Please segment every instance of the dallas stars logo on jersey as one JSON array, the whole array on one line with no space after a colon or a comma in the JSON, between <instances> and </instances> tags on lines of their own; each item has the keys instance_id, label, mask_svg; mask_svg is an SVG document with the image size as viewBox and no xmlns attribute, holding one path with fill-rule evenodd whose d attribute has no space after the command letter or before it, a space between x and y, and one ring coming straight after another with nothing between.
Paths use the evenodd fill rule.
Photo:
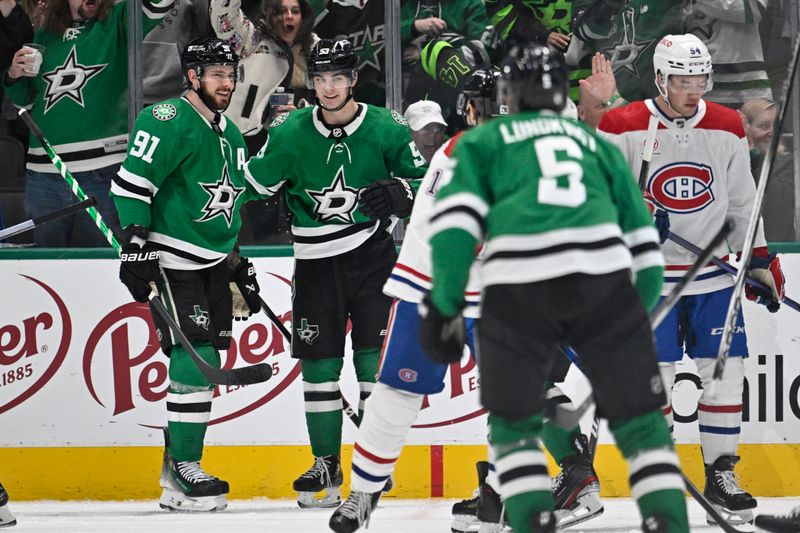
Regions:
<instances>
[{"instance_id":1,"label":"dallas stars logo on jersey","mask_svg":"<svg viewBox=\"0 0 800 533\"><path fill-rule=\"evenodd\" d=\"M357 203L358 190L347 186L344 173L344 168L342 165L338 170L332 184L330 186L318 191L306 190L306 192L312 199L315 203L314 210L318 220L322 222L334 220L338 220L348 223L354 223L353 213Z\"/></svg>"},{"instance_id":2,"label":"dallas stars logo on jersey","mask_svg":"<svg viewBox=\"0 0 800 533\"><path fill-rule=\"evenodd\" d=\"M223 167L221 178L216 182L212 184L200 183L200 186L209 194L210 198L202 209L203 213L202 217L196 220L198 222L203 222L220 215L224 217L229 228L233 217L233 213L238 197L245 191L244 187L238 188L231 183L227 163Z\"/></svg>"},{"instance_id":3,"label":"dallas stars logo on jersey","mask_svg":"<svg viewBox=\"0 0 800 533\"><path fill-rule=\"evenodd\" d=\"M101 72L109 64L84 65L79 62L75 47L73 46L64 63L50 72L41 75L47 85L44 96L45 104L44 113L48 112L55 104L64 98L69 98L84 108L83 92L89 80Z\"/></svg>"}]
</instances>

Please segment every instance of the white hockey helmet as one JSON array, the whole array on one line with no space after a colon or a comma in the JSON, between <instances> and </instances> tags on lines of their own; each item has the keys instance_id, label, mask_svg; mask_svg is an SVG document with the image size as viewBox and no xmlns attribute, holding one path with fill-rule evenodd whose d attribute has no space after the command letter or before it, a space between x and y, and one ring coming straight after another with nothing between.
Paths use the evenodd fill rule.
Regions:
<instances>
[{"instance_id":1,"label":"white hockey helmet","mask_svg":"<svg viewBox=\"0 0 800 533\"><path fill-rule=\"evenodd\" d=\"M654 50L653 62L655 74L655 82L660 94L665 95L669 76L676 75L708 75L706 91L712 90L712 61L706 45L696 36L692 34L681 34L679 35L667 35L662 38ZM661 74L663 86L659 84L659 74Z\"/></svg>"}]
</instances>

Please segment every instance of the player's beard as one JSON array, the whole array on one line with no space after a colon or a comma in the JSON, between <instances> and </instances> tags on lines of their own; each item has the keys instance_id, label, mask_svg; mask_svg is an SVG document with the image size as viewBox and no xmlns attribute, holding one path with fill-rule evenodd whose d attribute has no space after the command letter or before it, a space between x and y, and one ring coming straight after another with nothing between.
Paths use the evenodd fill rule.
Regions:
<instances>
[{"instance_id":1,"label":"player's beard","mask_svg":"<svg viewBox=\"0 0 800 533\"><path fill-rule=\"evenodd\" d=\"M202 88L206 98L206 102L213 104L213 110L221 112L225 111L229 105L233 93L233 89L226 95L219 94L219 90L215 91L212 93L207 90L208 89Z\"/></svg>"}]
</instances>

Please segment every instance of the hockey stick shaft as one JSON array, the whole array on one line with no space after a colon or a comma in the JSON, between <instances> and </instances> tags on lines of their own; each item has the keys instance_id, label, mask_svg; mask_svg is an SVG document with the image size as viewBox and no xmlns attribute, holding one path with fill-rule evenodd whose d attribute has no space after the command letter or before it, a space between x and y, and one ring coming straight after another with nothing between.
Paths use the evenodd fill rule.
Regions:
<instances>
[{"instance_id":1,"label":"hockey stick shaft","mask_svg":"<svg viewBox=\"0 0 800 533\"><path fill-rule=\"evenodd\" d=\"M701 249L692 243L673 233L670 235L669 239L696 255L700 253ZM718 258L712 256L709 261L732 275L736 275L739 270L735 267ZM753 287L771 293L771 289L759 281L747 275L745 283ZM788 297L784 297L780 302L797 311L800 311L800 303Z\"/></svg>"},{"instance_id":2,"label":"hockey stick shaft","mask_svg":"<svg viewBox=\"0 0 800 533\"><path fill-rule=\"evenodd\" d=\"M720 513L703 494L681 470L680 474L689 493L700 505L715 521L718 527L719 527L726 533L743 533L731 525Z\"/></svg>"},{"instance_id":3,"label":"hockey stick shaft","mask_svg":"<svg viewBox=\"0 0 800 533\"><path fill-rule=\"evenodd\" d=\"M771 164L776 155L780 137L789 104L789 100L797 71L798 53L800 49L800 36L796 36L794 42L788 77L784 84L780 108L773 131L777 133L769 138L769 147L762 163L756 195L742 248L741 257L742 265L749 265L759 225L761 221L761 213L767 185L770 177ZM711 393L715 397L716 388L723 375L733 338L734 328L741 304L741 297L744 286L746 269L742 269L737 275L723 330L713 374Z\"/></svg>"},{"instance_id":4,"label":"hockey stick shaft","mask_svg":"<svg viewBox=\"0 0 800 533\"><path fill-rule=\"evenodd\" d=\"M715 249L722 243L733 228L733 223L730 221L726 221L705 249L696 251L697 258L691 267L666 297L662 299L656 307L651 313L651 327L654 331L670 311L685 290L689 283L696 277L698 273L709 261L712 256Z\"/></svg>"},{"instance_id":5,"label":"hockey stick shaft","mask_svg":"<svg viewBox=\"0 0 800 533\"><path fill-rule=\"evenodd\" d=\"M211 383L225 385L247 385L267 381L272 375L272 368L266 364L257 365L228 370L217 368L207 363L196 350L159 298L156 291L152 290L148 297L151 307L168 325L199 369ZM69 185L74 195L80 200L87 200L88 198L61 158L45 138L41 130L25 109L20 109L19 114L30 130L37 139L60 174ZM121 255L121 246L94 206L90 206L87 210L104 236L117 253Z\"/></svg>"},{"instance_id":6,"label":"hockey stick shaft","mask_svg":"<svg viewBox=\"0 0 800 533\"><path fill-rule=\"evenodd\" d=\"M65 216L81 211L96 204L96 198L90 197L82 201L70 205L42 216L33 218L0 231L0 240L1 240L34 228L39 225L56 219Z\"/></svg>"},{"instance_id":7,"label":"hockey stick shaft","mask_svg":"<svg viewBox=\"0 0 800 533\"><path fill-rule=\"evenodd\" d=\"M649 119L646 140L643 148L641 164L638 179L639 190L646 191L647 179L649 171L649 167L654 151L655 138L659 123L658 119L655 115L651 114Z\"/></svg>"},{"instance_id":8,"label":"hockey stick shaft","mask_svg":"<svg viewBox=\"0 0 800 533\"><path fill-rule=\"evenodd\" d=\"M280 319L274 312L263 298L259 295L262 309L271 321L284 337L291 347L292 339L292 334L285 326ZM360 426L361 420L358 414L340 391L340 395L343 406L343 411L352 422L358 427Z\"/></svg>"}]
</instances>

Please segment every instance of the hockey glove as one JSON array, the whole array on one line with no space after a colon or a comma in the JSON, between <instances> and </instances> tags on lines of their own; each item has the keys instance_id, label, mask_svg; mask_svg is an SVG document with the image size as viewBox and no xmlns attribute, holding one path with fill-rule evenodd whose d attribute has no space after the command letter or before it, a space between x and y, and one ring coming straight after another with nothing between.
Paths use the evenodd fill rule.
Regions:
<instances>
[{"instance_id":1,"label":"hockey glove","mask_svg":"<svg viewBox=\"0 0 800 533\"><path fill-rule=\"evenodd\" d=\"M430 299L428 294L418 306L420 316L419 339L422 347L429 359L440 364L447 364L460 361L465 343L465 330L463 317L459 313L452 317L447 317L442 314Z\"/></svg>"},{"instance_id":2,"label":"hockey glove","mask_svg":"<svg viewBox=\"0 0 800 533\"><path fill-rule=\"evenodd\" d=\"M409 217L413 206L414 193L409 183L405 180L398 178L380 180L359 190L359 210L372 220L386 219L393 215L403 218Z\"/></svg>"},{"instance_id":3,"label":"hockey glove","mask_svg":"<svg viewBox=\"0 0 800 533\"><path fill-rule=\"evenodd\" d=\"M255 269L251 262L246 258L238 258L237 254L238 262L230 274L230 287L232 295L233 313L234 320L246 320L252 314L259 312L261 308L261 301L259 295L260 289L256 277Z\"/></svg>"},{"instance_id":4,"label":"hockey glove","mask_svg":"<svg viewBox=\"0 0 800 533\"><path fill-rule=\"evenodd\" d=\"M654 224L658 232L660 243L662 244L669 238L670 232L670 222L668 212L658 205L654 199L649 193L645 192L644 195L644 199L653 218Z\"/></svg>"},{"instance_id":5,"label":"hockey glove","mask_svg":"<svg viewBox=\"0 0 800 533\"><path fill-rule=\"evenodd\" d=\"M147 302L151 291L150 282L155 282L161 279L161 274L159 266L159 252L147 240L149 229L145 227L132 225L125 228L125 242L120 257L121 261L119 278L128 289L135 301L142 303Z\"/></svg>"},{"instance_id":6,"label":"hockey glove","mask_svg":"<svg viewBox=\"0 0 800 533\"><path fill-rule=\"evenodd\" d=\"M775 254L767 254L766 249L762 247L754 250L750 263L748 274L771 289L770 293L745 284L745 294L748 299L762 305L766 306L769 312L774 313L780 308L780 301L785 297L784 288L785 280L779 260Z\"/></svg>"}]
</instances>

